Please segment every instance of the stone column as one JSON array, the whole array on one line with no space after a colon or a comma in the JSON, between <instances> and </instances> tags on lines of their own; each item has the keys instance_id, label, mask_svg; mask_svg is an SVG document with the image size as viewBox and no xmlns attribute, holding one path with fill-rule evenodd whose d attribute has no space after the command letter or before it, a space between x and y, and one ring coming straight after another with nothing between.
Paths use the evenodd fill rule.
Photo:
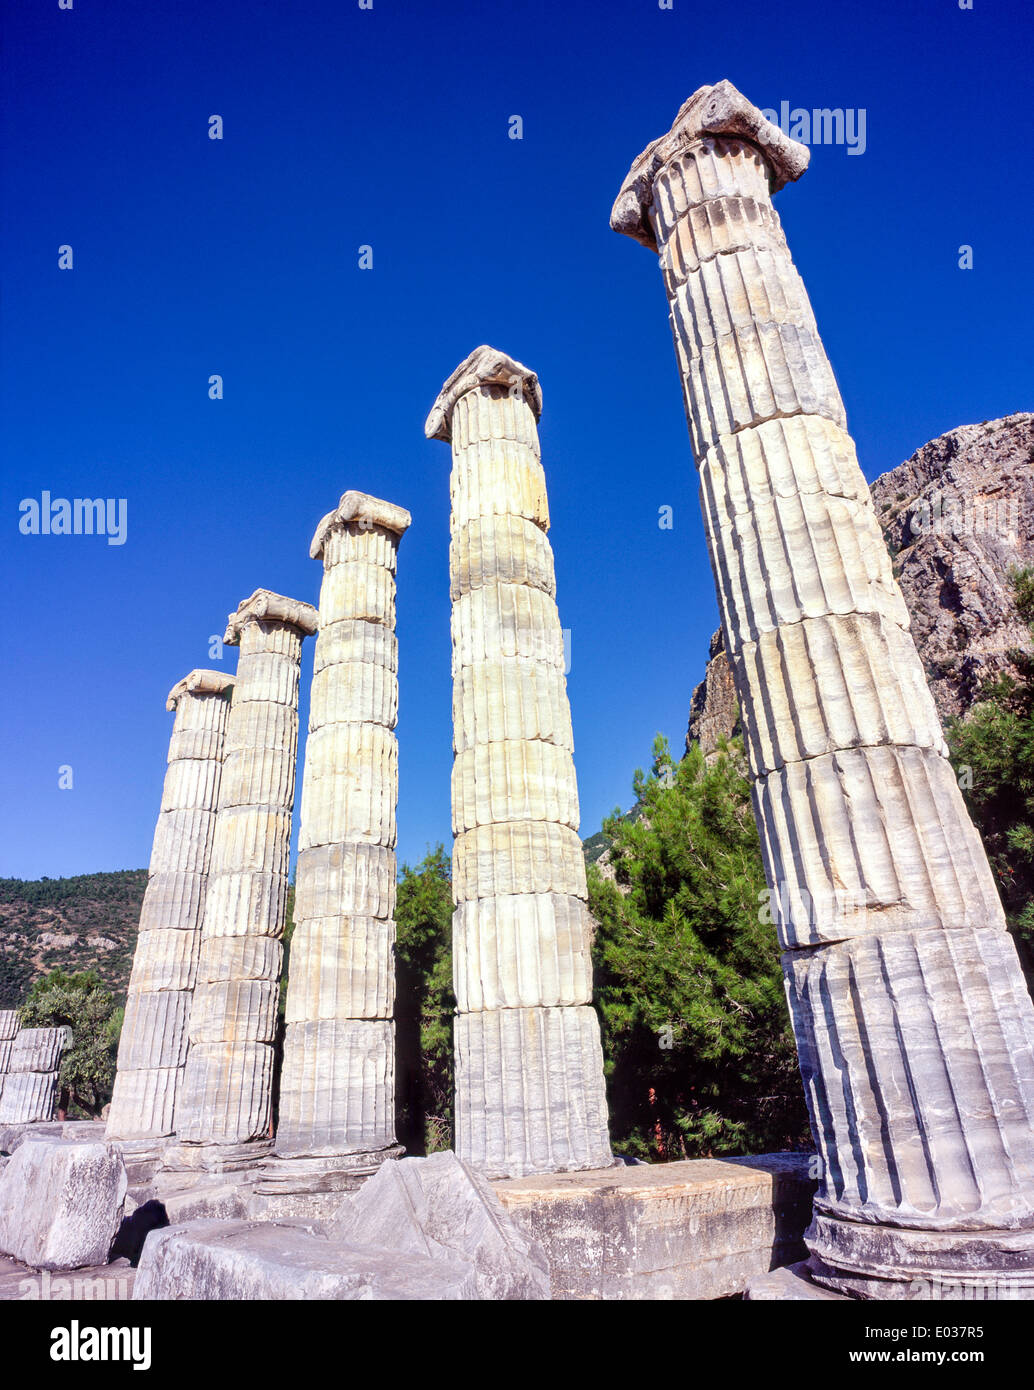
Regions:
<instances>
[{"instance_id":1,"label":"stone column","mask_svg":"<svg viewBox=\"0 0 1034 1390\"><path fill-rule=\"evenodd\" d=\"M197 966L203 910L221 777L225 735L234 676L209 670L194 670L170 690L166 708L175 713L160 811L155 832L119 1048L117 1069L106 1137L124 1141L135 1150L147 1150L172 1133L176 1097L187 1055L187 1025Z\"/></svg>"},{"instance_id":2,"label":"stone column","mask_svg":"<svg viewBox=\"0 0 1034 1390\"><path fill-rule=\"evenodd\" d=\"M450 560L454 691L453 854L453 957L457 1012L455 1023L456 1153L492 1177L607 1167L611 1162L598 1020L591 1006L593 924L588 914L563 643L557 607L545 482L536 430L542 398L536 375L501 352L481 346L447 380L424 427L428 437L450 441L453 455Z\"/></svg>"},{"instance_id":3,"label":"stone column","mask_svg":"<svg viewBox=\"0 0 1034 1390\"><path fill-rule=\"evenodd\" d=\"M395 1138L394 969L396 862L397 742L394 732L398 704L395 575L398 542L412 520L403 508L351 490L316 529L309 553L324 566L301 808L301 828L275 1158L266 1163L262 1192L332 1190L350 1186L402 1151Z\"/></svg>"},{"instance_id":4,"label":"stone column","mask_svg":"<svg viewBox=\"0 0 1034 1390\"><path fill-rule=\"evenodd\" d=\"M725 636L743 717L754 800L813 1130L825 1167L809 1238L814 1275L835 1288L869 1297L926 1296L973 1284L986 1296L1030 1297L1034 1289L1034 1015L982 846L963 805L885 546L803 284L794 267L769 195L804 172L808 155L725 82L695 92L669 131L635 161L615 204L611 226L658 253L664 278Z\"/></svg>"},{"instance_id":5,"label":"stone column","mask_svg":"<svg viewBox=\"0 0 1034 1390\"><path fill-rule=\"evenodd\" d=\"M0 1096L0 1125L30 1124L50 1121L53 1117L62 1054L72 1042L72 1031L68 1026L37 1028L20 1028L11 1045L8 1070Z\"/></svg>"},{"instance_id":6,"label":"stone column","mask_svg":"<svg viewBox=\"0 0 1034 1390\"><path fill-rule=\"evenodd\" d=\"M177 1146L165 1154L166 1168L197 1167L219 1170L246 1166L269 1150L273 1052L277 1023L296 762L300 658L303 638L317 630L317 611L310 605L259 589L231 615L223 642L241 647L227 731L196 982L188 1029L190 1047L175 1114Z\"/></svg>"},{"instance_id":7,"label":"stone column","mask_svg":"<svg viewBox=\"0 0 1034 1390\"><path fill-rule=\"evenodd\" d=\"M10 1070L10 1066L13 1043L19 1029L19 1010L0 1010L0 1100L2 1096L5 1077Z\"/></svg>"}]
</instances>

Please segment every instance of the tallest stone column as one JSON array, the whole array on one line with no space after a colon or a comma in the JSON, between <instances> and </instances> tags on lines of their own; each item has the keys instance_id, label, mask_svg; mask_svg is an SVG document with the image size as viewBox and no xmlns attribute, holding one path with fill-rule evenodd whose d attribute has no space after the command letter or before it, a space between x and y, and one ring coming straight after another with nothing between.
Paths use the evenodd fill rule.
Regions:
<instances>
[{"instance_id":1,"label":"tallest stone column","mask_svg":"<svg viewBox=\"0 0 1034 1390\"><path fill-rule=\"evenodd\" d=\"M724 632L742 711L759 829L812 1126L825 1166L809 1236L812 1275L842 1291L869 1297L936 1297L971 1286L982 1296L1034 1297L1034 1014L982 847L956 784L901 597L804 287L793 265L769 195L803 173L809 157L726 82L700 89L684 104L671 130L636 159L615 204L611 226L658 253L666 287Z\"/></svg>"}]
</instances>

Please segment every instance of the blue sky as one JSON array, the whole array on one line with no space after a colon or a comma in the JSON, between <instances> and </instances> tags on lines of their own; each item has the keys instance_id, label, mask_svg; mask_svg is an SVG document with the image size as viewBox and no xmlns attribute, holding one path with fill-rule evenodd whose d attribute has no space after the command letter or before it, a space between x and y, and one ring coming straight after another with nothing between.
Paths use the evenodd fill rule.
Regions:
<instances>
[{"instance_id":1,"label":"blue sky","mask_svg":"<svg viewBox=\"0 0 1034 1390\"><path fill-rule=\"evenodd\" d=\"M164 695L191 667L209 665L208 638L257 585L316 602L321 570L306 552L316 522L351 487L406 505L415 520L400 549L400 860L451 839L447 446L423 439L422 422L445 376L480 342L502 348L539 372L546 402L541 426L562 623L572 631L571 695L584 836L621 803L658 730L681 752L690 701L718 617L656 258L608 228L609 209L630 163L698 85L728 77L756 104L866 110L866 152L816 146L809 172L775 199L841 386L863 466L870 480L949 427L1031 408L1034 190L1026 172L1032 18L1020 0L892 2L707 5L652 0L412 4L331 0L124 2L7 4L4 66L3 469L0 506L7 670L3 684L0 874L32 878L147 865L171 724ZM19 502L42 494L127 499L128 539L19 535ZM224 140L208 139L210 115L223 116ZM58 270L60 245L73 246L74 269ZM224 399L208 399L211 374L224 377ZM973 270L958 269L960 245L973 246ZM373 269L358 269L359 246L373 246ZM523 117L523 140L508 139L510 116ZM672 530L657 527L660 507L675 509ZM73 768L73 789L58 789L61 765ZM303 715L312 657L310 641L303 666Z\"/></svg>"}]
</instances>

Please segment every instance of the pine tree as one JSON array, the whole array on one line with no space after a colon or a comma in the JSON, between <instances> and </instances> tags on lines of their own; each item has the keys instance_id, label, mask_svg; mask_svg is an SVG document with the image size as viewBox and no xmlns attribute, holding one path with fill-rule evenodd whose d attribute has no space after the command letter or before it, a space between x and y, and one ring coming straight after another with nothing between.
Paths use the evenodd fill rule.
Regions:
<instances>
[{"instance_id":1,"label":"pine tree","mask_svg":"<svg viewBox=\"0 0 1034 1390\"><path fill-rule=\"evenodd\" d=\"M740 740L725 744L709 764L695 744L679 765L673 767L665 740L657 738L651 775L635 774L636 816L624 819L616 812L605 824L615 881L590 866L590 906L599 926L594 945L596 1000L602 1020L613 1138L618 1151L655 1160L764 1151L810 1145L806 1112L785 1000L775 929L760 918L767 895Z\"/></svg>"},{"instance_id":2,"label":"pine tree","mask_svg":"<svg viewBox=\"0 0 1034 1390\"><path fill-rule=\"evenodd\" d=\"M113 997L94 970L69 975L59 969L34 982L21 1013L21 1026L30 1028L70 1026L72 1030L72 1043L62 1056L58 1081L60 1111L76 1108L95 1118L110 1098L113 1084L122 1010L115 1010Z\"/></svg>"},{"instance_id":3,"label":"pine tree","mask_svg":"<svg viewBox=\"0 0 1034 1390\"><path fill-rule=\"evenodd\" d=\"M399 1139L411 1155L451 1148L453 1129L453 1058L452 1027L455 1004L453 991L451 945L452 920L451 859L440 843L414 868L403 864L398 889L396 912L396 1084Z\"/></svg>"},{"instance_id":4,"label":"pine tree","mask_svg":"<svg viewBox=\"0 0 1034 1390\"><path fill-rule=\"evenodd\" d=\"M964 719L950 720L945 731L954 765L971 815L981 834L1019 950L1029 986L1034 990L1034 657L1030 652L1015 650L1008 653L1017 675L1006 674L984 684L980 699ZM1034 633L1034 569L1015 570L1011 576L1018 612Z\"/></svg>"}]
</instances>

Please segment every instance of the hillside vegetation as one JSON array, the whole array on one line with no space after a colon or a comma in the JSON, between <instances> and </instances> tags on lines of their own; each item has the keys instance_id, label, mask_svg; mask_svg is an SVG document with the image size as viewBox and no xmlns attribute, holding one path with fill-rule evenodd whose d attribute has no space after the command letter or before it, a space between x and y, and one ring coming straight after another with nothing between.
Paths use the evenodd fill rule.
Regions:
<instances>
[{"instance_id":1,"label":"hillside vegetation","mask_svg":"<svg viewBox=\"0 0 1034 1390\"><path fill-rule=\"evenodd\" d=\"M147 873L140 869L41 880L0 879L0 1009L23 1005L35 981L58 969L70 975L93 969L120 1005L125 999Z\"/></svg>"}]
</instances>

